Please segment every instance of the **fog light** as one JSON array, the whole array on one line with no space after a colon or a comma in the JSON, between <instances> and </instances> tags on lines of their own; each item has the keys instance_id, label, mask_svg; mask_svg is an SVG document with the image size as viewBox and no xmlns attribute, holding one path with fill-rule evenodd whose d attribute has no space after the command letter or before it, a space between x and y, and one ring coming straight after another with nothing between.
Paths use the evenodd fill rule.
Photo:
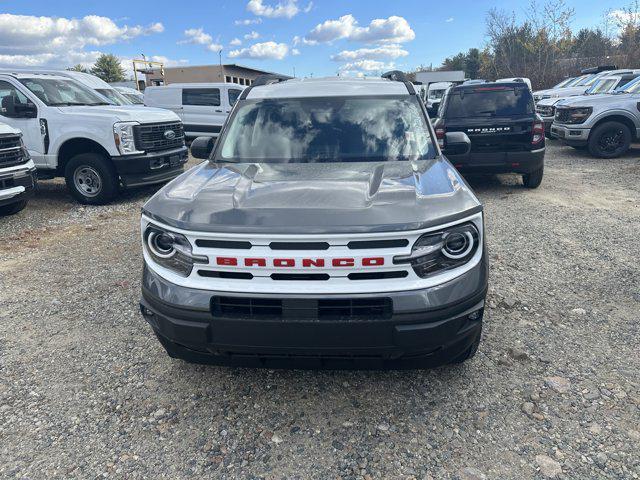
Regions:
<instances>
[{"instance_id":1,"label":"fog light","mask_svg":"<svg viewBox=\"0 0 640 480\"><path fill-rule=\"evenodd\" d=\"M481 310L477 310L468 315L469 320L475 321L480 319L482 315L481 312Z\"/></svg>"}]
</instances>

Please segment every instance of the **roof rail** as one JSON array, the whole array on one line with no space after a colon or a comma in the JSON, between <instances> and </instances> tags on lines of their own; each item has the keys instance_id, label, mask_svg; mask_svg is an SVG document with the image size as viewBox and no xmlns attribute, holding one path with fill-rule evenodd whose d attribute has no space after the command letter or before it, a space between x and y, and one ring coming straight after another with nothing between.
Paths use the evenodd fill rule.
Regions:
<instances>
[{"instance_id":1,"label":"roof rail","mask_svg":"<svg viewBox=\"0 0 640 480\"><path fill-rule=\"evenodd\" d=\"M263 74L265 75L260 75L256 77L251 86L254 86L252 87L267 85L284 81L285 80L282 76L267 74Z\"/></svg>"},{"instance_id":2,"label":"roof rail","mask_svg":"<svg viewBox=\"0 0 640 480\"><path fill-rule=\"evenodd\" d=\"M415 95L416 93L413 84L409 80L405 73L401 71L397 70L392 70L394 71L389 71L382 74L381 77L392 81L396 81L404 83L410 95Z\"/></svg>"}]
</instances>

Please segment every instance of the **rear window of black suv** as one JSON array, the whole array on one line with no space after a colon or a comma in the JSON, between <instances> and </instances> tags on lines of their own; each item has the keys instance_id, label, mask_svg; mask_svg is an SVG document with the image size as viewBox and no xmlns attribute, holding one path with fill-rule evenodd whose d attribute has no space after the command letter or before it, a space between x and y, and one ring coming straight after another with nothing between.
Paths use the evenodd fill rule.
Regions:
<instances>
[{"instance_id":1,"label":"rear window of black suv","mask_svg":"<svg viewBox=\"0 0 640 480\"><path fill-rule=\"evenodd\" d=\"M507 117L533 115L535 110L534 102L531 92L525 84L516 86L510 85L482 85L471 87L460 87L452 89L447 97L446 104L443 108L444 116L448 118L483 117Z\"/></svg>"}]
</instances>

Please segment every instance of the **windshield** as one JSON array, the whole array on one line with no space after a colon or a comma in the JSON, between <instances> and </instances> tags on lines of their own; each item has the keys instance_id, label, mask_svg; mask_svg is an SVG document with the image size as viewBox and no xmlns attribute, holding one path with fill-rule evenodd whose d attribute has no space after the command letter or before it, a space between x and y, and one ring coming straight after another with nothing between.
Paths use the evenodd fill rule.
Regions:
<instances>
[{"instance_id":1,"label":"windshield","mask_svg":"<svg viewBox=\"0 0 640 480\"><path fill-rule=\"evenodd\" d=\"M236 108L217 151L217 161L252 162L322 163L327 162L417 160L436 157L436 151L430 135L425 116L415 96L399 96L306 98L250 100L241 102Z\"/></svg>"},{"instance_id":2,"label":"windshield","mask_svg":"<svg viewBox=\"0 0 640 480\"><path fill-rule=\"evenodd\" d=\"M582 75L584 76L577 77L570 82L564 87L570 87L579 86L590 79L594 75Z\"/></svg>"},{"instance_id":3,"label":"windshield","mask_svg":"<svg viewBox=\"0 0 640 480\"><path fill-rule=\"evenodd\" d=\"M430 90L429 93L429 99L440 99L443 97L446 90L444 89L439 89L435 90Z\"/></svg>"},{"instance_id":4,"label":"windshield","mask_svg":"<svg viewBox=\"0 0 640 480\"><path fill-rule=\"evenodd\" d=\"M605 78L599 80L590 87L585 93L588 94L592 94L605 93L610 91L614 89L619 79L613 78Z\"/></svg>"},{"instance_id":5,"label":"windshield","mask_svg":"<svg viewBox=\"0 0 640 480\"><path fill-rule=\"evenodd\" d=\"M19 81L42 101L49 106L91 105L107 105L103 98L96 94L90 89L72 80L49 78L24 78Z\"/></svg>"},{"instance_id":6,"label":"windshield","mask_svg":"<svg viewBox=\"0 0 640 480\"><path fill-rule=\"evenodd\" d=\"M562 88L567 86L568 84L574 80L576 80L573 78L568 78L564 80L552 87L552 89L558 88Z\"/></svg>"},{"instance_id":7,"label":"windshield","mask_svg":"<svg viewBox=\"0 0 640 480\"><path fill-rule=\"evenodd\" d=\"M640 93L640 77L637 78L620 87L616 90L616 92L625 93Z\"/></svg>"},{"instance_id":8,"label":"windshield","mask_svg":"<svg viewBox=\"0 0 640 480\"><path fill-rule=\"evenodd\" d=\"M135 94L126 93L122 93L122 95L128 99L132 104L143 104L143 97L140 96Z\"/></svg>"},{"instance_id":9,"label":"windshield","mask_svg":"<svg viewBox=\"0 0 640 480\"><path fill-rule=\"evenodd\" d=\"M131 102L121 94L114 89L109 89L105 88L103 89L96 89L96 91L105 97L114 105L120 105L118 106L127 105L131 105Z\"/></svg>"},{"instance_id":10,"label":"windshield","mask_svg":"<svg viewBox=\"0 0 640 480\"><path fill-rule=\"evenodd\" d=\"M534 104L532 96L528 88L500 87L492 86L490 87L478 87L472 90L463 89L453 92L447 101L445 117L450 118L479 117L485 116L494 117L525 115L534 114Z\"/></svg>"}]
</instances>

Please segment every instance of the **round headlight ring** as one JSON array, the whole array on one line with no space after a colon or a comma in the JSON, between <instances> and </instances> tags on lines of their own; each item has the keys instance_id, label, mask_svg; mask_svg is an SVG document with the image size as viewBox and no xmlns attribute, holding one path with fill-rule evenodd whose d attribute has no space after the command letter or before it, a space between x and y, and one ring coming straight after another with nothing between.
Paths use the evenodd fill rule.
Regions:
<instances>
[{"instance_id":1,"label":"round headlight ring","mask_svg":"<svg viewBox=\"0 0 640 480\"><path fill-rule=\"evenodd\" d=\"M456 260L466 257L474 248L474 239L472 233L468 231L449 232L443 240L443 246L441 250L442 254L448 258Z\"/></svg>"},{"instance_id":2,"label":"round headlight ring","mask_svg":"<svg viewBox=\"0 0 640 480\"><path fill-rule=\"evenodd\" d=\"M176 252L176 251L173 245L173 238L169 233L152 231L147 235L147 244L152 254L160 258L171 258Z\"/></svg>"}]
</instances>

